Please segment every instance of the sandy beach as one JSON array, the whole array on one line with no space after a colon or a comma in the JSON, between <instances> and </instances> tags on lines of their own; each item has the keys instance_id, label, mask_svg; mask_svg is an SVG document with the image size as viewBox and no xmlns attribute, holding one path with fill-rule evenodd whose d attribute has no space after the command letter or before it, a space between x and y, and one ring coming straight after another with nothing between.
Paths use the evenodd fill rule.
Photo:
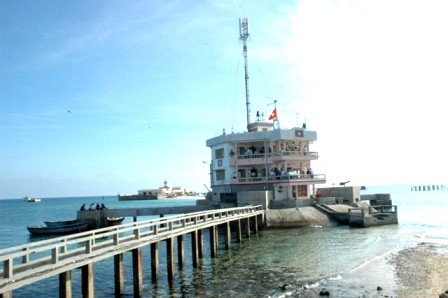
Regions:
<instances>
[{"instance_id":1,"label":"sandy beach","mask_svg":"<svg viewBox=\"0 0 448 298\"><path fill-rule=\"evenodd\" d=\"M414 247L403 249L380 256L368 261L340 277L322 283L315 287L291 293L290 297L324 297L320 293L323 289L327 290L331 297L359 297L378 298L382 297L407 298L425 298L436 297L448 290L448 246L423 242Z\"/></svg>"},{"instance_id":2,"label":"sandy beach","mask_svg":"<svg viewBox=\"0 0 448 298\"><path fill-rule=\"evenodd\" d=\"M344 290L335 288L334 292L329 288L331 296L336 297L352 297L353 293L357 293L356 297L384 297L407 298L423 298L436 297L448 290L448 246L444 245L422 242L414 247L403 249L372 261L367 264L363 267L353 271L343 278L343 282L345 285ZM350 296L343 296L346 294Z\"/></svg>"},{"instance_id":3,"label":"sandy beach","mask_svg":"<svg viewBox=\"0 0 448 298\"><path fill-rule=\"evenodd\" d=\"M421 243L413 248L403 250L398 253L393 255L389 261L393 266L395 271L396 283L397 288L395 297L438 297L448 289L448 246L444 246L436 244L426 243Z\"/></svg>"}]
</instances>

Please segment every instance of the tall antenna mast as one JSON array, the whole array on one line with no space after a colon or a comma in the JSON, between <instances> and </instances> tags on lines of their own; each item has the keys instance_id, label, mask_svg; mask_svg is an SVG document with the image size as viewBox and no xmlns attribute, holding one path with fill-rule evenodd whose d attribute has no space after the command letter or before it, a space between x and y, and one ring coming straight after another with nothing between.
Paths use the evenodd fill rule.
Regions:
<instances>
[{"instance_id":1,"label":"tall antenna mast","mask_svg":"<svg viewBox=\"0 0 448 298\"><path fill-rule=\"evenodd\" d=\"M247 122L247 126L249 126L250 122L250 111L249 90L249 77L248 72L247 51L247 39L249 35L248 30L248 22L247 18L239 19L240 38L243 42L243 53L245 65L245 82L246 100Z\"/></svg>"}]
</instances>

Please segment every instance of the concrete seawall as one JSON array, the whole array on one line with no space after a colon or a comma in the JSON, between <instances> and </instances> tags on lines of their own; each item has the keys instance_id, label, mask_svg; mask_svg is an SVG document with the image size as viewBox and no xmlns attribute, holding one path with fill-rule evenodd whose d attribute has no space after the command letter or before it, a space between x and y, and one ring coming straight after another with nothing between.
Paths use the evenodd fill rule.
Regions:
<instances>
[{"instance_id":1,"label":"concrete seawall","mask_svg":"<svg viewBox=\"0 0 448 298\"><path fill-rule=\"evenodd\" d=\"M313 207L309 206L310 207L304 207L281 209L270 209L265 211L266 221L267 227L293 227L316 226L332 226L336 225L326 214L320 211Z\"/></svg>"}]
</instances>

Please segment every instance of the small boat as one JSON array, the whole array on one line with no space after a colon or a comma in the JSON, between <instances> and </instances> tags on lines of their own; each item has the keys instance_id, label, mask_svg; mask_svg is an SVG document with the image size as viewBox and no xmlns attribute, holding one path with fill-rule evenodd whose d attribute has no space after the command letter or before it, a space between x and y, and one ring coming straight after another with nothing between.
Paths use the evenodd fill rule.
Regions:
<instances>
[{"instance_id":1,"label":"small boat","mask_svg":"<svg viewBox=\"0 0 448 298\"><path fill-rule=\"evenodd\" d=\"M29 202L41 202L41 199L39 198L34 198L26 196L26 197L23 198L24 201Z\"/></svg>"},{"instance_id":2,"label":"small boat","mask_svg":"<svg viewBox=\"0 0 448 298\"><path fill-rule=\"evenodd\" d=\"M61 226L27 226L28 231L32 234L35 235L59 235L72 234L81 232L86 231L88 227L88 223L84 223L78 222L74 224L65 225Z\"/></svg>"},{"instance_id":3,"label":"small boat","mask_svg":"<svg viewBox=\"0 0 448 298\"><path fill-rule=\"evenodd\" d=\"M107 225L110 226L114 226L119 225L123 222L124 218L125 217L107 217Z\"/></svg>"},{"instance_id":4,"label":"small boat","mask_svg":"<svg viewBox=\"0 0 448 298\"><path fill-rule=\"evenodd\" d=\"M63 226L76 224L79 221L76 219L72 220L60 221L44 221L45 225L49 227L58 227Z\"/></svg>"}]
</instances>

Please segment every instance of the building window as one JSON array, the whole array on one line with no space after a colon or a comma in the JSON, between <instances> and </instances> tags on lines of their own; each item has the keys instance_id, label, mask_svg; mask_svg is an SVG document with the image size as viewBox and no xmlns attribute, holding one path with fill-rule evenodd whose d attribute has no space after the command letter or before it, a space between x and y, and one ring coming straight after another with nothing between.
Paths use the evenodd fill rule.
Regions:
<instances>
[{"instance_id":1,"label":"building window","mask_svg":"<svg viewBox=\"0 0 448 298\"><path fill-rule=\"evenodd\" d=\"M224 148L220 148L220 149L215 150L215 159L220 159L224 158Z\"/></svg>"},{"instance_id":2,"label":"building window","mask_svg":"<svg viewBox=\"0 0 448 298\"><path fill-rule=\"evenodd\" d=\"M307 185L298 185L297 188L297 192L298 192L297 196L300 197L307 197L308 195L308 190L307 192L308 188Z\"/></svg>"},{"instance_id":3,"label":"building window","mask_svg":"<svg viewBox=\"0 0 448 298\"><path fill-rule=\"evenodd\" d=\"M225 170L217 170L216 173L216 179L217 181L221 181L225 179Z\"/></svg>"}]
</instances>

